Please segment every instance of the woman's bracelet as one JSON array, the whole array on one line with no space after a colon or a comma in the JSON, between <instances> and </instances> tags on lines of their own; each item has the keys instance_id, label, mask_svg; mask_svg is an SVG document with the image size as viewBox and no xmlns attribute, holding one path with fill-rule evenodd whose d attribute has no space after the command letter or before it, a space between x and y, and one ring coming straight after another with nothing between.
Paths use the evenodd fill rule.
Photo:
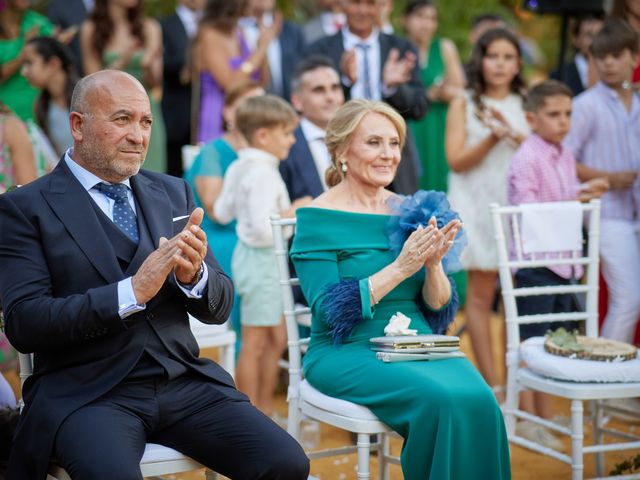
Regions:
<instances>
[{"instance_id":1,"label":"woman's bracelet","mask_svg":"<svg viewBox=\"0 0 640 480\"><path fill-rule=\"evenodd\" d=\"M369 276L368 279L368 285L370 294L373 301L373 305L375 305L379 302L378 301L376 298L375 292L371 278L371 276Z\"/></svg>"}]
</instances>

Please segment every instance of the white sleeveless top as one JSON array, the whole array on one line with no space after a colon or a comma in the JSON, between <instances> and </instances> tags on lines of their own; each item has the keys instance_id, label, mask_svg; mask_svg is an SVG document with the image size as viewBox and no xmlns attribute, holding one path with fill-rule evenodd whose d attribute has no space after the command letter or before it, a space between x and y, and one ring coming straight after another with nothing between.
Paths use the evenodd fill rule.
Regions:
<instances>
[{"instance_id":1,"label":"white sleeveless top","mask_svg":"<svg viewBox=\"0 0 640 480\"><path fill-rule=\"evenodd\" d=\"M498 260L489 208L490 203L495 202L506 206L507 198L507 185L506 178L507 166L515 151L514 147L505 140L500 140L478 165L469 170L462 172L450 171L448 179L448 196L453 209L460 214L469 242L461 257L461 261L466 269L479 270L497 270ZM504 116L515 131L524 134L529 134L529 127L526 120L521 97L515 94L511 94L500 101L482 96L483 103L488 107L492 107ZM467 136L465 146L467 148L479 143L490 134L490 129L477 118L475 105L471 98L471 92L466 92L466 126Z\"/></svg>"}]
</instances>

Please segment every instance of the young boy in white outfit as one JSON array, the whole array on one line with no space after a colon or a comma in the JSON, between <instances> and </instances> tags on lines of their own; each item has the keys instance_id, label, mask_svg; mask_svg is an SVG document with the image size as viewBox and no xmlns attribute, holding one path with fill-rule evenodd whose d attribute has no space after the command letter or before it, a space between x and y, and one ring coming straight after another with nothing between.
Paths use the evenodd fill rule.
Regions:
<instances>
[{"instance_id":1,"label":"young boy in white outfit","mask_svg":"<svg viewBox=\"0 0 640 480\"><path fill-rule=\"evenodd\" d=\"M310 197L302 198L291 204L286 187L279 173L279 162L286 159L295 139L293 133L299 121L291 105L272 94L245 99L236 109L236 125L251 147L239 150L237 159L228 169L224 177L222 190L214 206L214 218L225 225L235 219L238 239L232 258L232 274L236 290L241 299L242 344L236 374L238 389L246 393L257 408L267 415L273 415L273 397L278 375L278 361L286 346L286 332L282 318L282 303L269 216L276 214L286 217L294 217L296 208L310 202Z\"/></svg>"}]
</instances>

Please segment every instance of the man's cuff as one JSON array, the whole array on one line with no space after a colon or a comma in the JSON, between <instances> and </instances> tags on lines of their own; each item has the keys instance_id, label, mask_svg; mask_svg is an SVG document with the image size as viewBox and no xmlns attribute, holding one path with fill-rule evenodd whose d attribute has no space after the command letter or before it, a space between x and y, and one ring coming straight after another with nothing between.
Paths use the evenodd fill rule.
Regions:
<instances>
[{"instance_id":1,"label":"man's cuff","mask_svg":"<svg viewBox=\"0 0 640 480\"><path fill-rule=\"evenodd\" d=\"M124 319L129 316L146 308L146 304L137 304L132 284L132 277L129 277L117 283L118 303L118 313L121 319Z\"/></svg>"},{"instance_id":2,"label":"man's cuff","mask_svg":"<svg viewBox=\"0 0 640 480\"><path fill-rule=\"evenodd\" d=\"M199 281L193 285L188 285L186 286L179 282L175 276L175 271L174 273L174 277L178 286L185 294L189 298L199 299L203 297L204 292L208 282L208 269L203 262L201 265L201 273Z\"/></svg>"},{"instance_id":3,"label":"man's cuff","mask_svg":"<svg viewBox=\"0 0 640 480\"><path fill-rule=\"evenodd\" d=\"M393 87L388 87L387 85L383 84L382 83L381 91L383 98L387 98L392 96L398 91L398 87L397 86Z\"/></svg>"},{"instance_id":4,"label":"man's cuff","mask_svg":"<svg viewBox=\"0 0 640 480\"><path fill-rule=\"evenodd\" d=\"M353 82L345 75L341 75L341 80L342 84L348 88L352 87L353 86Z\"/></svg>"}]
</instances>

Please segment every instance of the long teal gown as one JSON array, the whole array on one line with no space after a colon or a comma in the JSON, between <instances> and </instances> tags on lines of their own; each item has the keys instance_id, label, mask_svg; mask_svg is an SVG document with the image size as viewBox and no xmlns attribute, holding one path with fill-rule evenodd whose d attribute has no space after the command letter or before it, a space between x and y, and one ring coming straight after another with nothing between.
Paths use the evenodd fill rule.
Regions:
<instances>
[{"instance_id":1,"label":"long teal gown","mask_svg":"<svg viewBox=\"0 0 640 480\"><path fill-rule=\"evenodd\" d=\"M196 207L202 207L202 202L198 195L195 184L196 177L217 177L222 178L231 163L237 159L237 153L225 139L219 138L205 144L194 160L190 168L185 172L184 177L191 187L194 194ZM237 240L235 221L225 225L221 225L214 222L205 210L205 215L201 226L206 233L210 247L224 272L231 277L231 259ZM237 352L239 352L241 330L240 321L240 298L235 294L231 318L232 325L237 334Z\"/></svg>"},{"instance_id":2,"label":"long teal gown","mask_svg":"<svg viewBox=\"0 0 640 480\"><path fill-rule=\"evenodd\" d=\"M365 214L315 208L302 208L297 211L297 228L291 251L291 255L304 293L312 310L311 341L304 359L304 374L310 383L326 394L367 406L384 422L405 438L400 461L405 480L442 480L451 479L498 480L511 478L508 442L501 411L491 390L470 362L465 358L430 361L387 363L377 360L369 345L369 338L384 335L383 329L392 315L399 311L412 319L411 327L421 333L431 333L431 329L417 302L424 279L424 270L404 281L372 308L370 304L367 277L394 261L385 229L390 215ZM324 297L332 294L331 286L343 280L358 280L362 320L341 345L334 345L325 318ZM427 308L427 315L437 316L447 309L446 305L440 313Z\"/></svg>"}]
</instances>

